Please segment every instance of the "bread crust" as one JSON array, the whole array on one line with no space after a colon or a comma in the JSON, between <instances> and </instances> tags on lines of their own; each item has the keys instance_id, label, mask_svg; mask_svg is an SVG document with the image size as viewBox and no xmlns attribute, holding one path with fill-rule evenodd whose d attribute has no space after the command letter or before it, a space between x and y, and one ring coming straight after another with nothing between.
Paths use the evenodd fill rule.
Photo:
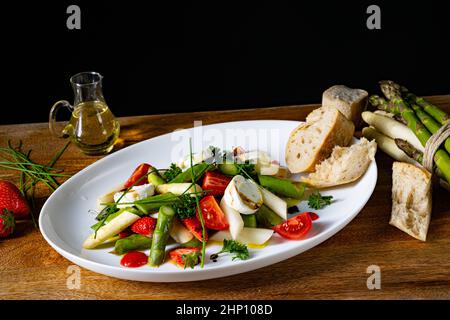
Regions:
<instances>
[{"instance_id":1,"label":"bread crust","mask_svg":"<svg viewBox=\"0 0 450 320\"><path fill-rule=\"evenodd\" d=\"M389 223L413 237L422 241L426 240L427 233L431 216L432 206L432 184L431 173L423 169L411 164L402 162L394 162L393 167L392 205L391 219Z\"/></svg>"},{"instance_id":2,"label":"bread crust","mask_svg":"<svg viewBox=\"0 0 450 320\"><path fill-rule=\"evenodd\" d=\"M356 127L360 126L362 122L361 117L361 113L366 109L368 98L368 92L362 89L358 89L350 88L344 85L334 85L328 89L323 92L322 99L322 105L327 106L334 106L339 110L350 120L354 123ZM354 99L350 96L353 94L356 95Z\"/></svg>"},{"instance_id":3,"label":"bread crust","mask_svg":"<svg viewBox=\"0 0 450 320\"><path fill-rule=\"evenodd\" d=\"M316 165L330 156L334 147L337 146L347 146L351 143L355 128L353 123L349 120L339 111L332 107L322 107L315 110L307 117L306 122L301 124L291 132L286 148L286 152L285 156L287 165L291 173L310 172L314 171ZM327 133L316 147L311 157L303 164L298 159L303 156L306 156L301 152L302 143L300 138L307 133L312 124L320 122L321 119L316 119L318 113L323 111L333 113L333 122Z\"/></svg>"}]
</instances>

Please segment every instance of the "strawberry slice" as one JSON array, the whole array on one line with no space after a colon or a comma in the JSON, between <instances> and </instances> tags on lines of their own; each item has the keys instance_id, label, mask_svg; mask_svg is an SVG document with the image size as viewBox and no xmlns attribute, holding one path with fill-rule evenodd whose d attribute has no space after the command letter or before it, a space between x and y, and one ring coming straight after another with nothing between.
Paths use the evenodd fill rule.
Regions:
<instances>
[{"instance_id":1,"label":"strawberry slice","mask_svg":"<svg viewBox=\"0 0 450 320\"><path fill-rule=\"evenodd\" d=\"M146 176L151 166L150 165L146 163L142 163L136 168L130 177L125 183L123 187L125 189L134 186L142 185L147 183L147 179L143 177Z\"/></svg>"},{"instance_id":2,"label":"strawberry slice","mask_svg":"<svg viewBox=\"0 0 450 320\"><path fill-rule=\"evenodd\" d=\"M145 236L149 237L152 236L154 230L156 226L157 219L150 217L143 217L138 220L131 226L131 230L135 233Z\"/></svg>"},{"instance_id":3,"label":"strawberry slice","mask_svg":"<svg viewBox=\"0 0 450 320\"><path fill-rule=\"evenodd\" d=\"M193 217L182 219L181 221L184 225L198 240L202 241L202 231L203 231L200 220L196 217L198 216L193 216ZM205 237L205 241L208 241L208 234L206 229Z\"/></svg>"},{"instance_id":4,"label":"strawberry slice","mask_svg":"<svg viewBox=\"0 0 450 320\"><path fill-rule=\"evenodd\" d=\"M169 254L170 257L172 261L174 261L177 266L185 268L189 267L192 268L200 262L200 258L201 254L199 248L192 247L189 247L185 248L179 248L172 250Z\"/></svg>"},{"instance_id":5,"label":"strawberry slice","mask_svg":"<svg viewBox=\"0 0 450 320\"><path fill-rule=\"evenodd\" d=\"M2 180L0 183L0 211L6 210L13 212L15 219L27 218L31 211L29 206L26 200L22 195L17 187L11 182Z\"/></svg>"}]
</instances>

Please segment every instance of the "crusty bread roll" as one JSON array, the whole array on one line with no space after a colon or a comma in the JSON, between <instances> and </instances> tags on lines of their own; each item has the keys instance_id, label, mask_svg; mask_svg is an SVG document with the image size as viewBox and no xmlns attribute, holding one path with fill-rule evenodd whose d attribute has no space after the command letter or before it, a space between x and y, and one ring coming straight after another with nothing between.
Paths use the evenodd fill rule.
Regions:
<instances>
[{"instance_id":1,"label":"crusty bread roll","mask_svg":"<svg viewBox=\"0 0 450 320\"><path fill-rule=\"evenodd\" d=\"M315 172L311 173L307 176L301 178L301 181L312 187L319 188L324 188L349 183L357 180L365 173L375 155L377 147L375 140L369 142L366 138L361 138L360 142L349 147L344 147L336 146L333 151L330 157L317 165Z\"/></svg>"},{"instance_id":2,"label":"crusty bread roll","mask_svg":"<svg viewBox=\"0 0 450 320\"><path fill-rule=\"evenodd\" d=\"M430 221L432 206L432 182L431 175L428 171L408 163L400 162L394 162L393 166L392 187L392 208L390 224L419 240L425 241Z\"/></svg>"},{"instance_id":3,"label":"crusty bread roll","mask_svg":"<svg viewBox=\"0 0 450 320\"><path fill-rule=\"evenodd\" d=\"M306 119L306 123L301 124L291 132L286 148L286 161L288 168L292 173L307 172L313 171L316 165L320 162L329 157L333 149L336 145L343 146L348 146L352 140L354 129L353 123L334 107L321 107L311 112Z\"/></svg>"},{"instance_id":4,"label":"crusty bread roll","mask_svg":"<svg viewBox=\"0 0 450 320\"><path fill-rule=\"evenodd\" d=\"M331 106L336 108L343 113L346 118L354 122L357 127L361 124L361 114L366 108L367 103L368 99L368 92L364 90L360 89L356 89L350 88L344 85L335 85L323 92L322 103L323 106Z\"/></svg>"}]
</instances>

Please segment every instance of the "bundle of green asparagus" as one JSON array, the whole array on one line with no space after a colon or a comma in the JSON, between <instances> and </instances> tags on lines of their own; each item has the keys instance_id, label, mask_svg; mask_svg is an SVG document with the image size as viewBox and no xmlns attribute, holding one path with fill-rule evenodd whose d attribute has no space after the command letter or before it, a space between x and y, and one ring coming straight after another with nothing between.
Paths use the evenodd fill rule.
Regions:
<instances>
[{"instance_id":1,"label":"bundle of green asparagus","mask_svg":"<svg viewBox=\"0 0 450 320\"><path fill-rule=\"evenodd\" d=\"M384 81L380 81L380 86L385 98L373 94L369 99L369 103L381 111L371 112L367 111L362 114L363 119L371 126L363 129L363 135L368 138L376 140L380 148L386 153L395 159L399 161L422 164L424 147L431 136L450 121L449 115L441 109L422 98L418 97L407 89L392 81L388 80ZM447 138L434 155L434 161L436 173L442 178L450 183L450 138ZM400 117L401 121L395 119ZM382 110L385 114L380 114Z\"/></svg>"}]
</instances>

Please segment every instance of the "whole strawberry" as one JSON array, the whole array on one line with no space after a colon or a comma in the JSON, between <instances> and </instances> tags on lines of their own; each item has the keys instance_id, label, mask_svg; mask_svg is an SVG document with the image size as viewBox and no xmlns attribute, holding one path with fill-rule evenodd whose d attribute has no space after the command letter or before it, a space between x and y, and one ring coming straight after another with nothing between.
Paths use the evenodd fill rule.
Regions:
<instances>
[{"instance_id":1,"label":"whole strawberry","mask_svg":"<svg viewBox=\"0 0 450 320\"><path fill-rule=\"evenodd\" d=\"M12 183L8 181L0 180L0 211L3 211L3 209L7 209L9 211L13 212L15 219L19 219L28 217L30 213L30 208L26 200L22 195L17 187Z\"/></svg>"},{"instance_id":2,"label":"whole strawberry","mask_svg":"<svg viewBox=\"0 0 450 320\"><path fill-rule=\"evenodd\" d=\"M15 228L15 221L14 214L6 209L4 209L0 211L0 238L5 238L12 234L14 232Z\"/></svg>"},{"instance_id":3,"label":"whole strawberry","mask_svg":"<svg viewBox=\"0 0 450 320\"><path fill-rule=\"evenodd\" d=\"M152 235L154 230L156 226L157 219L150 217L143 217L138 220L132 225L131 230L135 233L143 235L149 237Z\"/></svg>"}]
</instances>

